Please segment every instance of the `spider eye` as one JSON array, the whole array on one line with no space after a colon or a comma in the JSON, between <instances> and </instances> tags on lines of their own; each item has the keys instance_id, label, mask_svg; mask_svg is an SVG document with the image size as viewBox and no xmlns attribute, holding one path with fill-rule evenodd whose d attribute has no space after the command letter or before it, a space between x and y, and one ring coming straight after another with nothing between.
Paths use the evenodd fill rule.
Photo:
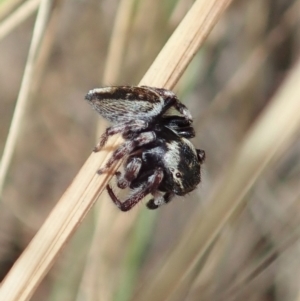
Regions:
<instances>
[{"instance_id":1,"label":"spider eye","mask_svg":"<svg viewBox=\"0 0 300 301\"><path fill-rule=\"evenodd\" d=\"M178 178L181 178L182 177L181 173L177 172L175 176Z\"/></svg>"}]
</instances>

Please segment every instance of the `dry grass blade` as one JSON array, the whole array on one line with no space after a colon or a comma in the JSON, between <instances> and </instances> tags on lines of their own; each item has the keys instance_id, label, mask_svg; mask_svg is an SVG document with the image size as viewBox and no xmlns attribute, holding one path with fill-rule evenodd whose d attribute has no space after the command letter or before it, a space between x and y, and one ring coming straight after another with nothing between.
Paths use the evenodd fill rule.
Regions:
<instances>
[{"instance_id":1,"label":"dry grass blade","mask_svg":"<svg viewBox=\"0 0 300 301\"><path fill-rule=\"evenodd\" d=\"M4 38L7 35L15 28L32 14L37 9L40 2L40 0L28 0L13 13L8 17L0 23L0 40Z\"/></svg>"},{"instance_id":2,"label":"dry grass blade","mask_svg":"<svg viewBox=\"0 0 300 301\"><path fill-rule=\"evenodd\" d=\"M10 14L19 6L22 1L23 0L12 0L8 1L2 1L0 7L0 20L2 20L8 16Z\"/></svg>"},{"instance_id":3,"label":"dry grass blade","mask_svg":"<svg viewBox=\"0 0 300 301\"><path fill-rule=\"evenodd\" d=\"M220 16L231 2L231 0L215 1L202 1L204 0L196 2L168 41L166 45L160 53L143 78L140 84L145 85L161 87L171 89L175 85L189 63L194 56L200 45L205 39ZM173 70L170 73L164 72L164 70Z\"/></svg>"},{"instance_id":4,"label":"dry grass blade","mask_svg":"<svg viewBox=\"0 0 300 301\"><path fill-rule=\"evenodd\" d=\"M117 166L115 166L110 174L100 175L96 174L97 169L105 164L106 159L111 155L104 152L91 155L75 179L72 183L37 234L15 264L3 282L0 292L0 299L8 301L17 301L28 300L44 276L50 268L67 240L75 230L84 217L106 186L113 173ZM208 34L222 13L231 2L230 0L198 1L193 6L187 15L168 42L143 79L141 83L154 86L170 88L174 86L199 47L201 43ZM113 149L120 141L112 139L111 139Z\"/></svg>"},{"instance_id":5,"label":"dry grass blade","mask_svg":"<svg viewBox=\"0 0 300 301\"><path fill-rule=\"evenodd\" d=\"M152 300L152 295L154 290L156 295L155 300L166 300L172 293L176 287L188 274L196 261L203 256L237 207L241 204L245 195L258 177L267 165L289 142L297 132L300 126L300 117L299 113L300 107L300 92L298 88L300 80L300 59L287 79L264 112L245 138L225 173L222 183L210 198L208 202L209 206L206 210L210 214L204 215L201 213L196 214L189 225L180 242L165 265L161 268L161 272L155 276L155 280L152 284L142 288L143 301ZM182 257L184 251L186 256Z\"/></svg>"},{"instance_id":6,"label":"dry grass blade","mask_svg":"<svg viewBox=\"0 0 300 301\"><path fill-rule=\"evenodd\" d=\"M128 30L130 23L130 18L131 18L134 1L132 0L124 0L120 1L114 27L107 57L103 79L103 84L109 84L116 83L119 77L119 72L123 57L124 53L124 48L126 41Z\"/></svg>"},{"instance_id":7,"label":"dry grass blade","mask_svg":"<svg viewBox=\"0 0 300 301\"><path fill-rule=\"evenodd\" d=\"M103 197L103 202L98 205L95 209L97 213L95 214L96 218L95 229L89 252L84 269L82 278L77 295L77 300L81 300L83 297L88 300L98 300L99 295L107 301L112 300L113 296L113 291L111 275L116 276L109 270L112 269L110 262L107 258L108 255L107 246L112 235L106 235L108 232L112 233L112 229L115 222L125 215L117 215L118 213L113 206L106 206L108 198ZM116 84L119 77L121 62L124 55L125 43L128 36L127 32L131 19L132 12L134 7L134 0L122 0L119 4L115 20L104 71L103 84ZM98 128L97 132L102 133L104 130L105 122L99 118ZM124 234L129 227L124 226L124 220L122 220L122 230ZM130 220L132 225L134 219L134 214Z\"/></svg>"},{"instance_id":8,"label":"dry grass blade","mask_svg":"<svg viewBox=\"0 0 300 301\"><path fill-rule=\"evenodd\" d=\"M0 170L0 196L2 193L3 186L6 176L12 157L22 122L22 120L25 110L26 104L28 100L36 61L38 52L39 51L51 8L52 1L48 0L41 1L41 3L35 25L31 44L27 61L17 102L14 114L9 131L8 137L6 142L1 161Z\"/></svg>"}]
</instances>

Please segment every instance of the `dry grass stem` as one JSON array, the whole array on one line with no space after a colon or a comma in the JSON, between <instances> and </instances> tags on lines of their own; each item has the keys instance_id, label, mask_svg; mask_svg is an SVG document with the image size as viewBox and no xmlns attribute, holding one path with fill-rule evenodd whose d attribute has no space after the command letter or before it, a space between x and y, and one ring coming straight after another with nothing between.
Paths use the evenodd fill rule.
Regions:
<instances>
[{"instance_id":1,"label":"dry grass stem","mask_svg":"<svg viewBox=\"0 0 300 301\"><path fill-rule=\"evenodd\" d=\"M8 1L2 1L1 5L0 6L0 21L1 21L13 12L17 7L18 6L19 6L21 2L22 4L22 0L12 0Z\"/></svg>"},{"instance_id":2,"label":"dry grass stem","mask_svg":"<svg viewBox=\"0 0 300 301\"><path fill-rule=\"evenodd\" d=\"M108 301L112 299L113 293L113 289L111 283L109 268L110 261L105 259L110 256L106 252L107 241L110 239L107 233L111 233L111 225L117 217L117 212L112 206L107 209L100 205L107 203L108 200L104 195L101 200L101 204L95 207L97 215L97 219L91 245L88 254L80 285L77 296L77 300L81 300L84 296L84 300L98 300L100 296Z\"/></svg>"},{"instance_id":3,"label":"dry grass stem","mask_svg":"<svg viewBox=\"0 0 300 301\"><path fill-rule=\"evenodd\" d=\"M36 11L39 5L40 1L41 0L28 0L17 9L8 17L0 23L0 40L1 40L10 33L14 29L18 26L25 20L34 12Z\"/></svg>"},{"instance_id":4,"label":"dry grass stem","mask_svg":"<svg viewBox=\"0 0 300 301\"><path fill-rule=\"evenodd\" d=\"M223 176L223 180L218 189L213 189L214 193L209 199L207 203L209 204L205 211L209 213L203 216L202 212L195 214L182 237L179 244L156 276L154 282L141 289L143 297L143 301L151 300L153 291L156 291L156 301L166 300L179 283L188 275L192 268L194 263L199 260L203 256L235 210L241 204L245 195L270 161L288 146L300 126L300 101L299 103L300 93L298 87L300 80L300 61L298 61L286 80L263 113L244 139L233 158ZM182 258L181 253L185 252L186 256Z\"/></svg>"},{"instance_id":5,"label":"dry grass stem","mask_svg":"<svg viewBox=\"0 0 300 301\"><path fill-rule=\"evenodd\" d=\"M194 4L181 23L177 28L143 78L140 84L172 89L182 74L213 27L216 23L219 17L231 2L231 0L215 1L201 1L197 0ZM163 70L172 70L172 73L164 72L160 72ZM177 43L183 39L184 45ZM175 61L177 65L173 65Z\"/></svg>"},{"instance_id":6,"label":"dry grass stem","mask_svg":"<svg viewBox=\"0 0 300 301\"><path fill-rule=\"evenodd\" d=\"M124 48L126 41L129 27L131 19L134 2L133 0L121 0L119 4L115 22L109 47L107 56L106 63L104 70L103 83L105 85L111 85L114 83L116 83L119 77L120 66L122 65L122 60L124 53Z\"/></svg>"},{"instance_id":7,"label":"dry grass stem","mask_svg":"<svg viewBox=\"0 0 300 301\"><path fill-rule=\"evenodd\" d=\"M35 25L31 44L20 89L14 113L6 142L1 160L0 171L0 196L2 193L3 185L9 168L16 144L22 123L26 105L29 99L30 90L32 83L33 75L38 53L42 42L44 33L48 20L51 9L52 1L48 0L43 0L40 5L40 6Z\"/></svg>"},{"instance_id":8,"label":"dry grass stem","mask_svg":"<svg viewBox=\"0 0 300 301\"><path fill-rule=\"evenodd\" d=\"M106 186L111 177L118 166L113 167L110 174L106 174L99 176L96 172L99 168L103 167L111 152L103 151L90 156L72 183L37 234L12 268L3 282L0 292L0 299L8 301L19 301L28 300L44 276L52 265L62 248ZM193 6L161 52L141 82L141 84L169 88L173 87L216 22L222 13L231 1L218 0L208 1L198 0ZM111 139L108 146L114 148L119 144L120 140Z\"/></svg>"},{"instance_id":9,"label":"dry grass stem","mask_svg":"<svg viewBox=\"0 0 300 301\"><path fill-rule=\"evenodd\" d=\"M112 285L115 274L112 272L111 261L106 259L110 256L107 249L110 239L114 236L116 242L120 241L112 232L113 225L118 220L122 219L123 215L119 215L113 206L107 206L109 199L105 193L102 197L102 202L95 207L95 229L83 273L82 280L79 287L77 300L79 300L83 297L87 300L98 300L100 297L108 301L113 298L114 287ZM123 59L126 41L128 37L128 31L134 6L134 0L122 0L119 4L111 37L102 81L104 85L112 85L118 82L119 74ZM99 119L97 131L99 135L103 132L105 124L104 120ZM121 233L125 233L128 227L124 227L124 222ZM132 225L134 220L133 215L130 220ZM111 235L107 235L110 231Z\"/></svg>"}]
</instances>

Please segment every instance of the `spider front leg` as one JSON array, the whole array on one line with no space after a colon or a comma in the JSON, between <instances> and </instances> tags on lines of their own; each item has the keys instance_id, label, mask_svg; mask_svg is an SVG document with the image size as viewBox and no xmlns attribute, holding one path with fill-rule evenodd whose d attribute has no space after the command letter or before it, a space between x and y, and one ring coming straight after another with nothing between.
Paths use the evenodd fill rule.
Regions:
<instances>
[{"instance_id":1,"label":"spider front leg","mask_svg":"<svg viewBox=\"0 0 300 301\"><path fill-rule=\"evenodd\" d=\"M170 192L168 192L163 195L162 194L161 192L157 192L153 194L154 198L148 201L146 205L148 208L149 209L156 209L162 205L169 203L174 196L174 194Z\"/></svg>"},{"instance_id":2,"label":"spider front leg","mask_svg":"<svg viewBox=\"0 0 300 301\"><path fill-rule=\"evenodd\" d=\"M188 138L194 138L195 136L195 131L193 127L191 126L192 122L184 117L183 116L169 115L171 116L166 116L162 118L162 121L165 126L171 129L177 133L180 137Z\"/></svg>"},{"instance_id":3,"label":"spider front leg","mask_svg":"<svg viewBox=\"0 0 300 301\"><path fill-rule=\"evenodd\" d=\"M114 151L111 157L108 161L104 167L99 170L98 169L98 174L101 174L105 172L117 161L121 159L125 156L131 153L136 148L152 142L156 140L156 136L155 132L145 132L140 134L132 140L126 140L119 148Z\"/></svg>"},{"instance_id":4,"label":"spider front leg","mask_svg":"<svg viewBox=\"0 0 300 301\"><path fill-rule=\"evenodd\" d=\"M173 107L183 115L188 121L192 121L192 116L190 112L185 105L182 104L177 97L172 91L162 88L157 88L145 86L141 86L143 87L154 91L160 95L164 100L164 105L160 113L161 117L170 107Z\"/></svg>"},{"instance_id":5,"label":"spider front leg","mask_svg":"<svg viewBox=\"0 0 300 301\"><path fill-rule=\"evenodd\" d=\"M186 106L179 101L179 100L173 92L172 91L172 95L169 96L170 91L167 91L167 89L165 93L164 91L165 101L165 106L163 111L161 112L165 112L171 107L173 107L182 114L187 121L192 122L192 116L190 112Z\"/></svg>"},{"instance_id":6,"label":"spider front leg","mask_svg":"<svg viewBox=\"0 0 300 301\"><path fill-rule=\"evenodd\" d=\"M192 116L190 112L187 107L183 104L176 98L176 102L175 100L174 106L187 120L192 121Z\"/></svg>"},{"instance_id":7,"label":"spider front leg","mask_svg":"<svg viewBox=\"0 0 300 301\"><path fill-rule=\"evenodd\" d=\"M94 147L93 151L96 152L100 151L101 149L106 143L109 137L114 135L118 133L122 133L125 136L132 131L137 132L142 130L148 127L148 123L142 120L134 120L136 121L132 121L118 125L114 125L110 127L107 128L100 138L98 144Z\"/></svg>"},{"instance_id":8,"label":"spider front leg","mask_svg":"<svg viewBox=\"0 0 300 301\"><path fill-rule=\"evenodd\" d=\"M150 193L154 193L157 189L163 178L163 171L161 168L157 168L154 172L154 174L149 177L146 183L141 186L140 188L136 189L132 195L126 200L122 203L117 197L109 185L107 185L107 191L112 200L117 207L122 211L127 211L131 209L140 201L147 195Z\"/></svg>"},{"instance_id":9,"label":"spider front leg","mask_svg":"<svg viewBox=\"0 0 300 301\"><path fill-rule=\"evenodd\" d=\"M136 157L132 157L127 161L124 173L123 174L120 172L116 172L115 174L117 178L117 186L122 189L124 189L129 186L132 181L137 177L140 170L142 166L142 161L140 158Z\"/></svg>"}]
</instances>

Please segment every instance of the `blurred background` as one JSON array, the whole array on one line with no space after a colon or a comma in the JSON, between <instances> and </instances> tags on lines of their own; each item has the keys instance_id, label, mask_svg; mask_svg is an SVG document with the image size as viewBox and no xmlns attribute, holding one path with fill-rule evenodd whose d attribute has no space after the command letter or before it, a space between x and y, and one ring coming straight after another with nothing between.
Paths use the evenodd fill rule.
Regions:
<instances>
[{"instance_id":1,"label":"blurred background","mask_svg":"<svg viewBox=\"0 0 300 301\"><path fill-rule=\"evenodd\" d=\"M207 215L207 197L217 186L239 144L262 111L267 109L268 103L299 57L300 39L300 1L284 0L236 0L222 17L173 90L192 112L197 136L193 140L195 146L206 151L207 159L203 168L202 181L197 190L184 197L177 197L172 203L151 212L142 204L128 213L121 213L105 195L101 196L97 205L88 216L60 256L56 263L37 290L32 300L142 300L143 287L152 281L168 255L184 235L192 215L197 212ZM187 0L80 0L57 0L52 2L52 7L37 61L34 76L14 152L2 192L0 208L0 273L1 281L38 230L91 152L99 135L106 126L84 100L84 96L90 89L106 85L137 85L171 34L194 2ZM255 183L247 195L247 200L221 232L202 262L198 263L182 295L172 296L167 300L255 300L259 301L300 300L300 247L298 231L300 218L300 159L300 132L280 157L272 162ZM5 32L2 25L29 1L1 0L0 8L0 147L3 152L19 92L34 28L39 1L31 1L32 7L22 20ZM114 32L116 19L122 32Z\"/></svg>"}]
</instances>

